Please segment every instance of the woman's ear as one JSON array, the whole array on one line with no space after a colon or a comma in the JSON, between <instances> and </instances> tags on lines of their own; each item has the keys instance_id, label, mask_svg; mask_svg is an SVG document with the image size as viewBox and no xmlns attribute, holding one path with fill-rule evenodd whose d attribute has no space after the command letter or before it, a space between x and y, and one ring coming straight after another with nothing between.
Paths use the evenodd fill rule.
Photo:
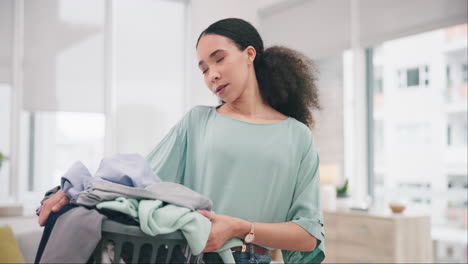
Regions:
<instances>
[{"instance_id":1,"label":"woman's ear","mask_svg":"<svg viewBox=\"0 0 468 264\"><path fill-rule=\"evenodd\" d=\"M250 46L249 45L246 49L248 60L248 64L253 64L254 61L256 56L256 51L254 47Z\"/></svg>"}]
</instances>

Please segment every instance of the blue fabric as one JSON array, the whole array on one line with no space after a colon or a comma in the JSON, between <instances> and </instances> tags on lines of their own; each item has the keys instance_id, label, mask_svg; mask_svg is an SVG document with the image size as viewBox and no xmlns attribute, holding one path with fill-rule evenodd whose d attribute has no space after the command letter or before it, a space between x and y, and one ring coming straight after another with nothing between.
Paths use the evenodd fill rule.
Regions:
<instances>
[{"instance_id":1,"label":"blue fabric","mask_svg":"<svg viewBox=\"0 0 468 264\"><path fill-rule=\"evenodd\" d=\"M254 259L255 260L251 261L252 256L250 252L233 252L234 259L236 264L245 264L252 263L263 264L267 264L271 263L271 259L269 255L270 254L259 254L255 253L254 255ZM224 263L219 255L215 253L205 253L203 257L203 261L207 264L215 264Z\"/></svg>"},{"instance_id":2,"label":"blue fabric","mask_svg":"<svg viewBox=\"0 0 468 264\"><path fill-rule=\"evenodd\" d=\"M88 188L88 187L94 179L91 174L84 164L77 160L70 168L61 179L61 187L62 191L66 194L69 199L74 200L77 198L78 194Z\"/></svg>"},{"instance_id":3,"label":"blue fabric","mask_svg":"<svg viewBox=\"0 0 468 264\"><path fill-rule=\"evenodd\" d=\"M135 154L115 154L102 160L98 169L93 177L87 168L80 162L75 162L65 174L61 177L61 188L70 200L75 201L80 193L89 188L93 182L105 180L115 183L133 187L143 188L153 183L160 182L161 180L151 169L148 163L141 155Z\"/></svg>"}]
</instances>

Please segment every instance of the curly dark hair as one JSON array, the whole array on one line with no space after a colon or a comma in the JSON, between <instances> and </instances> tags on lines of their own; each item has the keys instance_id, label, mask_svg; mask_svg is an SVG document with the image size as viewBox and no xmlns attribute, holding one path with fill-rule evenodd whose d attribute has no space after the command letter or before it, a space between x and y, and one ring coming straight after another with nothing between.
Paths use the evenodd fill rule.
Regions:
<instances>
[{"instance_id":1,"label":"curly dark hair","mask_svg":"<svg viewBox=\"0 0 468 264\"><path fill-rule=\"evenodd\" d=\"M214 34L223 36L232 40L241 51L245 50L249 46L255 47L256 55L254 62L255 72L262 98L273 108L285 115L290 116L303 123L310 128L314 127L315 121L311 111L320 109L318 94L318 89L316 84L318 71L312 61L301 53L286 47L276 46L264 49L263 41L258 32L250 23L244 20L236 18L226 18L218 21L212 24L201 33L197 41L196 48L201 37L206 34Z\"/></svg>"}]
</instances>

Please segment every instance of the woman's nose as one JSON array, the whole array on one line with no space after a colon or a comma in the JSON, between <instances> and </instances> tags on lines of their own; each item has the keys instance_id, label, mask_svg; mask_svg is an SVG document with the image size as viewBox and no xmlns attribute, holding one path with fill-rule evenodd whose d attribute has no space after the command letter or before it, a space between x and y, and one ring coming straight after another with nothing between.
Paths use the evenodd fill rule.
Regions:
<instances>
[{"instance_id":1,"label":"woman's nose","mask_svg":"<svg viewBox=\"0 0 468 264\"><path fill-rule=\"evenodd\" d=\"M219 72L212 71L211 80L212 83L216 83L220 78L220 76Z\"/></svg>"}]
</instances>

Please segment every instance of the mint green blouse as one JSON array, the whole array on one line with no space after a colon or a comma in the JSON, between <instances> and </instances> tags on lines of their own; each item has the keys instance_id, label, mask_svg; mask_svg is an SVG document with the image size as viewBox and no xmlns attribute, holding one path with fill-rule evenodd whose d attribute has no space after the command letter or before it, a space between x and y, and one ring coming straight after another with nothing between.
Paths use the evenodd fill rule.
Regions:
<instances>
[{"instance_id":1,"label":"mint green blouse","mask_svg":"<svg viewBox=\"0 0 468 264\"><path fill-rule=\"evenodd\" d=\"M312 252L282 251L286 263L300 263L321 262L324 258L324 238L323 223L319 197L319 158L311 131L302 123L291 117L279 122L268 124L258 124L241 121L218 113L214 106L196 106L189 111L170 131L147 157L153 171L163 180L182 184L204 195L213 201L213 210L217 213L254 221L272 223L293 221L318 239L318 247Z\"/></svg>"}]
</instances>

